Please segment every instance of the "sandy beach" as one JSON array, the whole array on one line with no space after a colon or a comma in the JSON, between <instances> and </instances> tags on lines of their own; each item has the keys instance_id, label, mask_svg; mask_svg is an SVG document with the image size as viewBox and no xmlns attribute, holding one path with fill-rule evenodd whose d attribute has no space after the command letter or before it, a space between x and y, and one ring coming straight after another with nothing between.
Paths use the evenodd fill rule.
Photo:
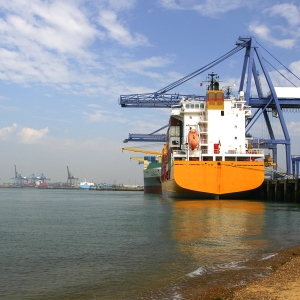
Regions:
<instances>
[{"instance_id":1,"label":"sandy beach","mask_svg":"<svg viewBox=\"0 0 300 300\"><path fill-rule=\"evenodd\" d=\"M269 276L251 281L245 285L241 285L234 287L222 288L218 289L214 288L200 295L192 294L190 299L204 300L266 300L264 299L273 300L283 299L288 300L296 300L300 299L300 248L285 250L280 252L275 256L266 261L261 262L264 266L270 268L270 274Z\"/></svg>"}]
</instances>

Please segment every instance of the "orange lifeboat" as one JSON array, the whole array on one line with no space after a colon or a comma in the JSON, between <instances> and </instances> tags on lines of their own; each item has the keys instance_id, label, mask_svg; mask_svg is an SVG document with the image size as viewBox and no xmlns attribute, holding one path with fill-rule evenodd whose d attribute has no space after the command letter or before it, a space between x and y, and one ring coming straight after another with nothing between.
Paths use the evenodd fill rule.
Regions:
<instances>
[{"instance_id":1,"label":"orange lifeboat","mask_svg":"<svg viewBox=\"0 0 300 300\"><path fill-rule=\"evenodd\" d=\"M189 133L188 134L188 143L189 145L192 149L193 150L197 147L199 143L199 139L197 133L195 129L190 129Z\"/></svg>"}]
</instances>

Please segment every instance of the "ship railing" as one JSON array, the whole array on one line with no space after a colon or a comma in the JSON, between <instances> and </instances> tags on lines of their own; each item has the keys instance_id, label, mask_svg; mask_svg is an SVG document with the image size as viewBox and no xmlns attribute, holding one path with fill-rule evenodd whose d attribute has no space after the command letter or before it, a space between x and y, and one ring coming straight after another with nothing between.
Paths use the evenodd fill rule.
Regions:
<instances>
[{"instance_id":1,"label":"ship railing","mask_svg":"<svg viewBox=\"0 0 300 300\"><path fill-rule=\"evenodd\" d=\"M256 155L260 155L264 154L263 150L261 149L254 149L243 151L232 150L224 151L219 151L217 150L213 151L209 151L205 149L202 149L200 150L202 155L238 155L236 154L243 155L251 155L249 156ZM188 152L188 149L183 149L179 150L173 150L173 156L177 156L182 157L186 156Z\"/></svg>"},{"instance_id":2,"label":"ship railing","mask_svg":"<svg viewBox=\"0 0 300 300\"><path fill-rule=\"evenodd\" d=\"M225 156L223 155L229 156L244 155L257 157L258 156L260 157L265 154L264 153L262 149L254 149L243 151L230 150L226 151L219 151L217 150L213 151L209 151L205 149L202 149L198 152L200 152L200 155L205 156ZM188 149L184 149L176 150L174 148L173 153L173 157L176 158L186 158L188 155L189 150Z\"/></svg>"}]
</instances>

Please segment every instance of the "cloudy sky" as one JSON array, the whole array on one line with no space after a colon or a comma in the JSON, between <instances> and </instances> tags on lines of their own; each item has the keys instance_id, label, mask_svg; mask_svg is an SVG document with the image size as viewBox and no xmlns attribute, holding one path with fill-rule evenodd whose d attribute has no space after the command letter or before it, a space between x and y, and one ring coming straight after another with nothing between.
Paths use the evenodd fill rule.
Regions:
<instances>
[{"instance_id":1,"label":"cloudy sky","mask_svg":"<svg viewBox=\"0 0 300 300\"><path fill-rule=\"evenodd\" d=\"M125 146L158 150L162 149L162 144L121 143L131 133L150 133L167 124L169 109L122 109L118 104L119 94L154 92L211 62L235 47L235 43L240 35L252 36L286 66L300 77L300 6L297 1L264 0L219 0L67 0L0 0L0 152L0 183L13 182L14 164L23 176L44 174L54 182L67 180L67 165L78 180L131 184L142 184L142 167L135 161L130 161L130 157L137 157L142 155L129 152L122 152L121 148ZM210 71L218 73L225 83L238 85L242 67L244 50ZM300 126L299 113L285 113L286 120L292 140L292 154L300 154L299 145ZM206 73L188 83L177 88L177 92L204 94L198 83L206 79ZM265 135L265 130L262 125L254 133ZM280 133L280 127L274 123L274 128Z\"/></svg>"}]
</instances>

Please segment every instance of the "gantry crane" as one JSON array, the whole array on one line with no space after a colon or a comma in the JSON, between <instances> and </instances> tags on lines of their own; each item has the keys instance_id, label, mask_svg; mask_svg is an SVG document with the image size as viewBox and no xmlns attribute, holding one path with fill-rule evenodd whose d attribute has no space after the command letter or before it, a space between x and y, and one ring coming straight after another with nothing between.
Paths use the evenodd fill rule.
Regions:
<instances>
[{"instance_id":1,"label":"gantry crane","mask_svg":"<svg viewBox=\"0 0 300 300\"><path fill-rule=\"evenodd\" d=\"M15 174L14 178L10 178L10 179L14 179L15 180L15 184L20 185L18 186L22 186L24 181L27 181L28 180L27 177L23 177L20 173L19 175L16 168L16 165L14 165Z\"/></svg>"},{"instance_id":2,"label":"gantry crane","mask_svg":"<svg viewBox=\"0 0 300 300\"><path fill-rule=\"evenodd\" d=\"M130 141L134 141L151 142L165 142L166 140L166 134L158 134L156 133L168 127L168 125L166 125L149 134L129 134L129 135L128 139L126 139L122 142L126 143Z\"/></svg>"},{"instance_id":3,"label":"gantry crane","mask_svg":"<svg viewBox=\"0 0 300 300\"><path fill-rule=\"evenodd\" d=\"M52 180L51 179L47 177L42 173L41 174L41 175L37 177L36 177L39 181L44 183L44 182L48 181Z\"/></svg>"},{"instance_id":4,"label":"gantry crane","mask_svg":"<svg viewBox=\"0 0 300 300\"><path fill-rule=\"evenodd\" d=\"M77 178L71 174L70 170L69 172L69 168L67 165L67 174L68 172L67 184L68 186L72 186L76 184L76 181L79 179Z\"/></svg>"},{"instance_id":5,"label":"gantry crane","mask_svg":"<svg viewBox=\"0 0 300 300\"><path fill-rule=\"evenodd\" d=\"M297 80L300 79L282 64L257 42L254 37L246 37L240 36L236 43L236 47L212 62L206 65L192 73L161 89L156 92L152 93L121 95L119 101L120 107L168 108L179 103L182 98L197 100L205 100L205 96L184 94L172 94L168 92L191 79L207 71L243 49L245 49L245 53L238 93L245 89L245 95L246 105L250 105L256 111L251 119L248 119L245 125L247 135L249 131L262 114L264 118L270 139L255 140L254 143L260 143L260 147L272 150L274 161L277 164L277 145L281 144L285 146L286 166L287 173L291 175L291 141L283 115L282 110L287 109L300 110L300 96L291 96L287 94L277 95L277 91L272 82L267 66L273 68L281 76L287 80L291 86L296 87L294 83L281 72L275 69L262 55L260 49L263 49L277 61L285 70L290 76ZM276 139L268 114L272 110L273 116L280 118L279 119L284 139ZM151 139L151 135L136 135L132 134L124 141L139 141ZM267 94L263 93L261 83L262 75L260 75L257 66L260 66L268 89ZM251 96L251 87L253 82L258 96Z\"/></svg>"}]
</instances>

